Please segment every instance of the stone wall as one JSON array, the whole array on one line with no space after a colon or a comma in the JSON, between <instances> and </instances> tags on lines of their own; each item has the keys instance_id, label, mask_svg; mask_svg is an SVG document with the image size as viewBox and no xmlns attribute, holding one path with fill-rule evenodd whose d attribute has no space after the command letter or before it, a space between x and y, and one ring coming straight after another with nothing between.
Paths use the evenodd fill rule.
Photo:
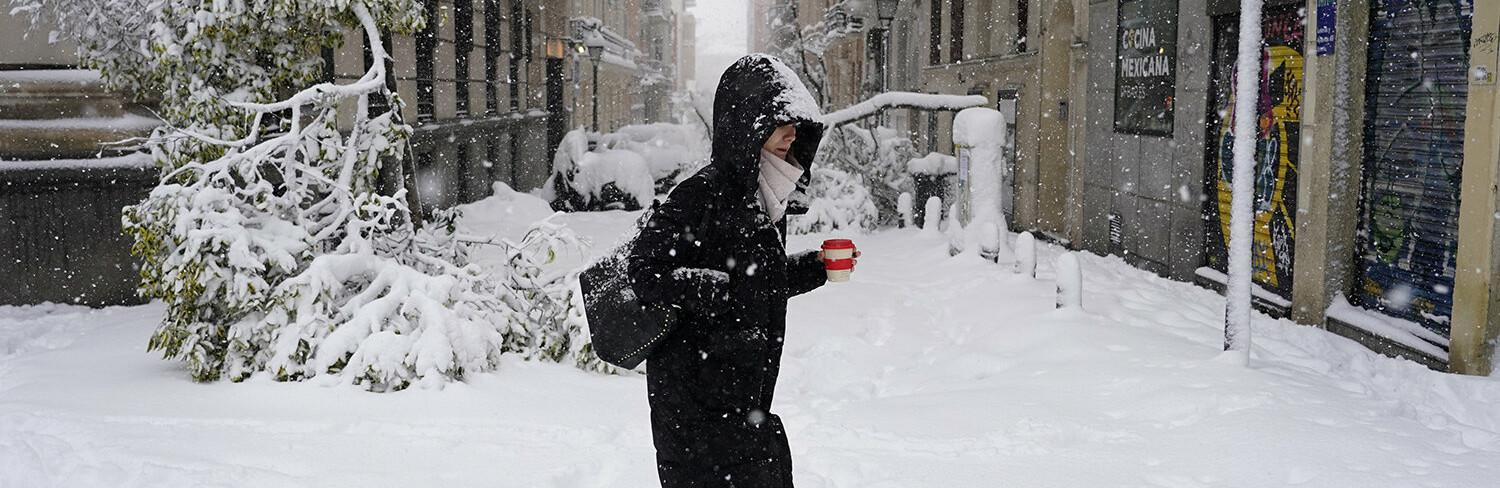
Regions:
<instances>
[{"instance_id":1,"label":"stone wall","mask_svg":"<svg viewBox=\"0 0 1500 488\"><path fill-rule=\"evenodd\" d=\"M121 208L141 201L157 183L157 172L146 155L133 155L116 158L62 162L0 162L0 275L6 283L0 287L0 306L52 302L99 306L143 303L134 288L139 278L137 261L129 254L133 240L121 230Z\"/></svg>"},{"instance_id":2,"label":"stone wall","mask_svg":"<svg viewBox=\"0 0 1500 488\"><path fill-rule=\"evenodd\" d=\"M1207 110L1211 39L1211 23L1204 0L1183 0L1178 4L1177 75L1173 134L1167 137L1119 133L1114 130L1115 40L1118 20L1117 1L1091 2L1089 44L1096 47L1090 55L1088 115L1085 139L1089 156L1083 162L1083 212L1082 247L1096 253L1119 255L1134 265L1179 280L1191 281L1204 258L1202 210L1205 120ZM1112 221L1118 232L1111 238Z\"/></svg>"}]
</instances>

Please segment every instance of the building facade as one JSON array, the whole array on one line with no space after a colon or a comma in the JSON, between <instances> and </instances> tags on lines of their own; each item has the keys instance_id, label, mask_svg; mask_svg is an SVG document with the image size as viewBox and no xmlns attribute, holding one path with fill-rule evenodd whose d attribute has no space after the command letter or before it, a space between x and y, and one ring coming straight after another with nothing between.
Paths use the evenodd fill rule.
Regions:
<instances>
[{"instance_id":1,"label":"building facade","mask_svg":"<svg viewBox=\"0 0 1500 488\"><path fill-rule=\"evenodd\" d=\"M566 95L558 72L550 69L545 50L546 39L563 36L565 25L553 11L562 5L557 1L429 0L425 2L427 29L412 36L394 36L390 41L396 91L406 102L402 117L414 126L413 149L423 206L431 210L474 201L489 195L491 182L503 182L522 191L540 187L550 173L549 150L562 137L555 127L571 115L557 101ZM369 61L362 50L346 49L325 55L337 80L347 82L362 76Z\"/></svg>"},{"instance_id":2,"label":"building facade","mask_svg":"<svg viewBox=\"0 0 1500 488\"><path fill-rule=\"evenodd\" d=\"M918 63L917 78L902 81L913 92L983 95L1006 117L1007 166L1002 172L1003 212L1014 229L1030 230L1058 243L1071 244L1079 240L1078 223L1081 217L1077 163L1085 154L1082 137L1088 100L1085 91L1089 71L1086 40L1088 15L1084 0L923 0L903 3L895 29L897 39L905 37L898 60ZM915 113L910 125L930 150L952 151L952 113Z\"/></svg>"},{"instance_id":3,"label":"building facade","mask_svg":"<svg viewBox=\"0 0 1500 488\"><path fill-rule=\"evenodd\" d=\"M1496 269L1495 196L1497 150L1494 69L1500 4L1473 1L1433 2L1293 0L1267 2L1260 21L1264 39L1258 97L1252 266L1260 308L1306 324L1326 327L1395 354L1462 373L1487 373L1496 331L1495 290L1489 285ZM1082 248L1124 256L1139 266L1179 279L1221 284L1226 260L1235 66L1237 53L1238 1L1114 0L1091 2L1091 45L1102 48L1091 53L1087 151L1094 156L1083 161ZM1372 316L1399 331L1392 334L1363 324Z\"/></svg>"},{"instance_id":4,"label":"building facade","mask_svg":"<svg viewBox=\"0 0 1500 488\"><path fill-rule=\"evenodd\" d=\"M1349 336L1378 350L1460 373L1488 374L1500 323L1500 291L1490 285L1500 264L1496 187L1500 178L1500 109L1494 72L1500 69L1500 2L1376 0L1266 0L1261 25L1263 40L1256 120L1253 273L1257 306L1264 311ZM1238 0L903 0L892 25L889 89L932 93L985 95L1008 119L1007 138L1012 144L1002 185L1011 191L1005 211L1013 231L1026 230L1075 249L1118 256L1141 268L1175 279L1222 288L1226 267L1239 9ZM905 118L919 148L952 154L951 113L914 111ZM758 0L751 12L752 41L776 37L763 18L780 2ZM850 93L869 80L830 76ZM840 51L827 54L860 61L867 57Z\"/></svg>"},{"instance_id":5,"label":"building facade","mask_svg":"<svg viewBox=\"0 0 1500 488\"><path fill-rule=\"evenodd\" d=\"M677 60L678 86L683 90L690 90L696 86L697 56L697 20L690 10L696 6L696 2L692 0L679 0L679 21L680 27L677 33L677 43L678 49Z\"/></svg>"},{"instance_id":6,"label":"building facade","mask_svg":"<svg viewBox=\"0 0 1500 488\"><path fill-rule=\"evenodd\" d=\"M691 16L685 13L687 5L683 0L572 0L568 21L570 26L567 42L571 49L573 90L574 128L584 127L596 132L610 132L627 125L675 121L672 98L683 88L681 43L684 24L691 24ZM588 45L603 46L596 61L588 50Z\"/></svg>"}]
</instances>

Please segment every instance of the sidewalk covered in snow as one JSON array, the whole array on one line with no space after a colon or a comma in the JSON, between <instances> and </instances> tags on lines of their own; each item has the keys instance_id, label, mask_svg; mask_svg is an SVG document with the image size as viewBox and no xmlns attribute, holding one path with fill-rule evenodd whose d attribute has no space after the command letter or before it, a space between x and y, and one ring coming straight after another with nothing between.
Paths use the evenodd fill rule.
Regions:
<instances>
[{"instance_id":1,"label":"sidewalk covered in snow","mask_svg":"<svg viewBox=\"0 0 1500 488\"><path fill-rule=\"evenodd\" d=\"M949 257L943 235L895 228L866 235L793 235L788 249L810 248L826 237L852 237L864 253L852 282L830 285L791 302L788 337L775 408L788 426L799 487L1019 486L1038 487L1490 486L1500 462L1500 380L1436 373L1417 364L1385 357L1324 331L1255 315L1253 360L1248 368L1222 358L1223 299L1210 291L1157 277L1114 259L1082 254L1083 309L1056 310L1053 263L1063 249L1040 244L1036 279L969 255ZM497 371L441 388L374 394L355 387L273 382L258 376L244 383L195 384L181 368L144 349L164 309L158 305L102 309L51 305L0 308L0 487L310 486L650 487L656 483L643 376L591 374L563 364L509 361ZM539 199L514 193L468 205L465 226L474 234L513 237L552 211ZM632 223L637 213L616 211L561 215L557 219L595 242L594 248L560 258L557 273L578 267Z\"/></svg>"}]
</instances>

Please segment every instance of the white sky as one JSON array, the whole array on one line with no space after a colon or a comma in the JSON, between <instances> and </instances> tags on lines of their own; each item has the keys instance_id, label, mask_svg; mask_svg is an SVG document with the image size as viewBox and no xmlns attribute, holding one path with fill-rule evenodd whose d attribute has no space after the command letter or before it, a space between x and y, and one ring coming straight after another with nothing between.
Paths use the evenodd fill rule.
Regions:
<instances>
[{"instance_id":1,"label":"white sky","mask_svg":"<svg viewBox=\"0 0 1500 488\"><path fill-rule=\"evenodd\" d=\"M722 73L731 63L747 53L747 28L746 23L748 4L747 0L698 0L697 5L689 10L698 18L697 33L697 61L696 78L697 90L712 93L715 88Z\"/></svg>"}]
</instances>

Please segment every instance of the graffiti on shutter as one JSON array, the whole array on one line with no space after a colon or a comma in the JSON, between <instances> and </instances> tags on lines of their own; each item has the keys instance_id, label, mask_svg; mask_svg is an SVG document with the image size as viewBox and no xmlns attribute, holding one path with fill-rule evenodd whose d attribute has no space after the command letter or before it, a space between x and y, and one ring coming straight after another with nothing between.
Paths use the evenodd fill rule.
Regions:
<instances>
[{"instance_id":1,"label":"graffiti on shutter","mask_svg":"<svg viewBox=\"0 0 1500 488\"><path fill-rule=\"evenodd\" d=\"M1298 4L1264 10L1262 25L1264 37L1257 122L1253 238L1252 249L1252 277L1257 284L1284 297L1290 297L1291 290L1300 141L1300 122L1303 85L1304 11ZM1205 205L1207 258L1211 267L1226 272L1233 165L1234 86L1238 20L1234 14L1216 19L1212 111L1209 115L1209 145L1207 153L1206 192L1214 197Z\"/></svg>"},{"instance_id":2,"label":"graffiti on shutter","mask_svg":"<svg viewBox=\"0 0 1500 488\"><path fill-rule=\"evenodd\" d=\"M1457 224L1467 88L1468 47L1472 25L1473 0L1376 0L1372 2L1370 43L1367 69L1365 138L1361 200L1360 279L1354 296L1361 305L1423 324L1446 337L1449 332L1457 241Z\"/></svg>"}]
</instances>

